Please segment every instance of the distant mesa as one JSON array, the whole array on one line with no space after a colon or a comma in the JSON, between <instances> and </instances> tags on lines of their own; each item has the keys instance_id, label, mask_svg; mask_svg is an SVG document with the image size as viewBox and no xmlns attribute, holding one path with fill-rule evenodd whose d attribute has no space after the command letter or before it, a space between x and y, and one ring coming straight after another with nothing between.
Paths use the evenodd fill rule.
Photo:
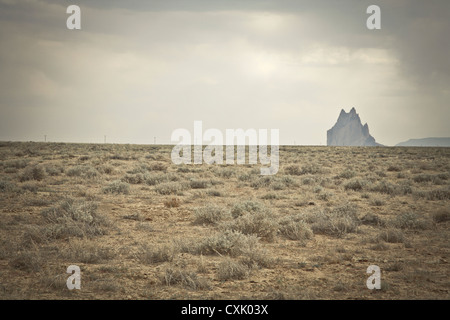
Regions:
<instances>
[{"instance_id":1,"label":"distant mesa","mask_svg":"<svg viewBox=\"0 0 450 320\"><path fill-rule=\"evenodd\" d=\"M367 123L362 125L359 115L356 111L353 107L348 114L342 109L335 125L327 131L327 145L330 146L383 146L377 143L374 138L369 133L369 129Z\"/></svg>"},{"instance_id":2,"label":"distant mesa","mask_svg":"<svg viewBox=\"0 0 450 320\"><path fill-rule=\"evenodd\" d=\"M430 147L450 147L450 137L428 137L430 138L415 139L411 139L407 141L399 143L395 146L399 146Z\"/></svg>"}]
</instances>

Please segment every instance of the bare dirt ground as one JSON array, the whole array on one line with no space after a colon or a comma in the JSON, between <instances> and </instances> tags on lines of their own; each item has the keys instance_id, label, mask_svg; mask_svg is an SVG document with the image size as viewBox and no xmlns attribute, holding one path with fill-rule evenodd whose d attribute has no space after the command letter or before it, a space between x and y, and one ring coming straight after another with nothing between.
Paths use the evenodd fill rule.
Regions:
<instances>
[{"instance_id":1,"label":"bare dirt ground","mask_svg":"<svg viewBox=\"0 0 450 320\"><path fill-rule=\"evenodd\" d=\"M34 143L2 142L0 149L0 299L450 299L450 260L450 148L328 147L308 147L286 146L280 148L280 171L274 176L260 176L259 165L174 165L170 159L171 146L145 145ZM381 268L381 289L368 290L366 268L375 264ZM81 267L81 290L67 290L68 265Z\"/></svg>"}]
</instances>

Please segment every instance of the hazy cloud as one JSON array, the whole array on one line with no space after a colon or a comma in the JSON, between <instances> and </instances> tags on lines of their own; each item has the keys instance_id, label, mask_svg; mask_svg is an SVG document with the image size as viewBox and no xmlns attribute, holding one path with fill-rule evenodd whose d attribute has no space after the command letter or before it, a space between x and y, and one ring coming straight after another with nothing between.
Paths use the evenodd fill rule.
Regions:
<instances>
[{"instance_id":1,"label":"hazy cloud","mask_svg":"<svg viewBox=\"0 0 450 320\"><path fill-rule=\"evenodd\" d=\"M366 28L366 9L373 1L107 1L78 1L82 14L82 30L72 31L65 29L66 7L74 1L0 1L0 140L42 140L45 133L51 141L102 142L105 134L110 142L152 143L155 135L160 143L168 143L172 130L182 127L192 130L193 120L202 120L205 128L280 128L280 143L325 144L326 131L334 124L341 108L356 108L378 142L390 145L411 138L434 136L450 136L447 121L450 117L449 98L450 79L449 42L445 40L450 31L449 1L375 1L382 9L382 30L371 31Z\"/></svg>"}]
</instances>

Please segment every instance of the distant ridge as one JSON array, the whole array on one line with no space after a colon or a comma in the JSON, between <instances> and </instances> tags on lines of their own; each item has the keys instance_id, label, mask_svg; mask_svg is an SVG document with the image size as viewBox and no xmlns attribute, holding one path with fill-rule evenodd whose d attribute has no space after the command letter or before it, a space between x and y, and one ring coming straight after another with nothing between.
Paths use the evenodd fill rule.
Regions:
<instances>
[{"instance_id":1,"label":"distant ridge","mask_svg":"<svg viewBox=\"0 0 450 320\"><path fill-rule=\"evenodd\" d=\"M327 145L330 146L382 146L376 142L374 137L372 137L369 133L368 123L362 125L359 115L353 107L348 114L342 109L335 125L327 131Z\"/></svg>"},{"instance_id":2,"label":"distant ridge","mask_svg":"<svg viewBox=\"0 0 450 320\"><path fill-rule=\"evenodd\" d=\"M450 137L428 137L430 138L415 139L411 139L407 141L399 143L395 146L413 146L434 147L432 146L441 147L450 147Z\"/></svg>"}]
</instances>

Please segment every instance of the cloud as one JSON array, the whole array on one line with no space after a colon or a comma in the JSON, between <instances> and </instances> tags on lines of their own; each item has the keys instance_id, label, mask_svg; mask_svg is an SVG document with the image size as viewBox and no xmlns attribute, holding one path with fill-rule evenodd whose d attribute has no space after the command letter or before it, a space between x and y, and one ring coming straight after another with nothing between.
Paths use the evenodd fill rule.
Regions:
<instances>
[{"instance_id":1,"label":"cloud","mask_svg":"<svg viewBox=\"0 0 450 320\"><path fill-rule=\"evenodd\" d=\"M334 124L341 108L356 107L364 121L368 122L373 136L382 143L393 144L415 135L450 135L446 120L450 115L447 107L449 82L448 41L443 41L450 30L447 2L379 1L382 12L382 30L368 31L365 22L368 16L365 11L370 1L183 1L78 1L82 11L82 31L70 31L65 28L66 6L73 3L47 0L8 1L0 0L0 69L0 139L38 139L43 133L60 140L101 142L106 133L108 141L150 143L156 135L159 142L169 142L171 132L178 127L191 127L194 120L203 120L206 127L229 128L279 128L281 143L323 144L326 131Z\"/></svg>"}]
</instances>

